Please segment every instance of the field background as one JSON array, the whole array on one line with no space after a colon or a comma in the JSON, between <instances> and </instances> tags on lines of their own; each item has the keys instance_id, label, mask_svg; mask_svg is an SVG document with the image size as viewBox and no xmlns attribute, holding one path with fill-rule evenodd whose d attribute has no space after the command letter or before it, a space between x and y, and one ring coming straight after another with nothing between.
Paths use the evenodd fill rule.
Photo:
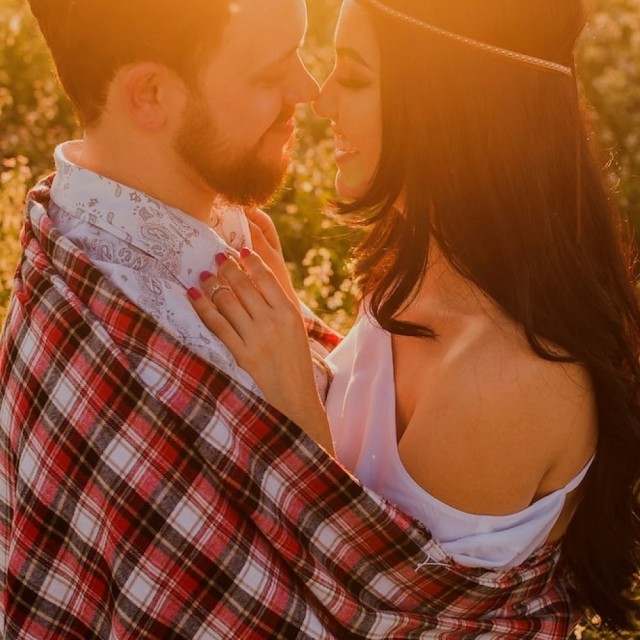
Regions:
<instances>
[{"instance_id":1,"label":"field background","mask_svg":"<svg viewBox=\"0 0 640 640\"><path fill-rule=\"evenodd\" d=\"M23 202L28 188L52 169L51 154L56 143L79 136L69 104L57 86L46 50L23 0L0 0L0 326L4 320L14 272L20 251L18 238ZM306 303L339 330L345 331L351 323L355 306L355 291L348 272L349 251L356 240L351 234L332 223L323 213L327 201L334 196L333 144L325 121L319 121L306 107L300 109L300 139L286 187L270 208L280 232L293 280ZM640 0L594 0L589 29L581 40L579 68L586 96L595 109L592 114L620 207L640 233ZM308 66L320 81L326 76L331 66L331 36L340 0L309 0L310 28L305 55ZM576 636L588 640L611 637L588 626L579 628Z\"/></svg>"}]
</instances>

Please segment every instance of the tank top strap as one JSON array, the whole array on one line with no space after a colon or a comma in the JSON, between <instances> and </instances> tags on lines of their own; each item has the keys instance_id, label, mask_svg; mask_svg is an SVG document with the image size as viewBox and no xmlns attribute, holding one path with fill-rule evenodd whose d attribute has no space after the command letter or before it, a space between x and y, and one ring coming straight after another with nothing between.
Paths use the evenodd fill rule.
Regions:
<instances>
[{"instance_id":1,"label":"tank top strap","mask_svg":"<svg viewBox=\"0 0 640 640\"><path fill-rule=\"evenodd\" d=\"M595 458L595 452L584 466L580 472L564 487L560 490L562 494L566 495L570 493L576 489L580 484L583 480L587 474Z\"/></svg>"}]
</instances>

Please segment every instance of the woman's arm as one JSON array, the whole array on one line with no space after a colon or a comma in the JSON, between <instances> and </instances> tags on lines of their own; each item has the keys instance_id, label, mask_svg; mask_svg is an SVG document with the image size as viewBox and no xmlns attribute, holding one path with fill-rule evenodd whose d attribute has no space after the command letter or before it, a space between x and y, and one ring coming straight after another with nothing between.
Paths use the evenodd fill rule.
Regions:
<instances>
[{"instance_id":1,"label":"woman's arm","mask_svg":"<svg viewBox=\"0 0 640 640\"><path fill-rule=\"evenodd\" d=\"M258 255L243 248L239 262L223 254L216 257L219 267L218 275L205 274L201 290L189 289L189 299L205 324L229 349L239 365L252 376L267 401L296 423L331 455L335 455L327 417L316 387L308 339L299 309L282 287L273 272Z\"/></svg>"}]
</instances>

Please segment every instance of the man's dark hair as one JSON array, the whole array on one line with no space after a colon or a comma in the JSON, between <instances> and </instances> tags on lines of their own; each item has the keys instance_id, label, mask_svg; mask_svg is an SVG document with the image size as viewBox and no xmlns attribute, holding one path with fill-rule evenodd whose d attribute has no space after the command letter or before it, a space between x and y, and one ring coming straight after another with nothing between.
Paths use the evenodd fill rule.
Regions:
<instances>
[{"instance_id":1,"label":"man's dark hair","mask_svg":"<svg viewBox=\"0 0 640 640\"><path fill-rule=\"evenodd\" d=\"M227 0L189 0L182 2L169 0L30 0L30 6L50 49L62 85L73 104L81 126L86 127L97 124L103 111L110 83L120 67L134 62L151 61L161 63L173 69L189 81L194 79L203 61L218 46L229 12Z\"/></svg>"}]
</instances>

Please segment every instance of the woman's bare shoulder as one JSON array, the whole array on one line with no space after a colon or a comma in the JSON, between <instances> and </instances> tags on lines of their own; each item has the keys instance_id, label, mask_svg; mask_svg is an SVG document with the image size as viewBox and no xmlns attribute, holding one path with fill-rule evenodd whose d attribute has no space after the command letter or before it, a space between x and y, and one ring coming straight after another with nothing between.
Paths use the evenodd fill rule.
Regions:
<instances>
[{"instance_id":1,"label":"woman's bare shoulder","mask_svg":"<svg viewBox=\"0 0 640 640\"><path fill-rule=\"evenodd\" d=\"M597 436L595 404L591 382L587 371L579 364L553 362L540 358L529 348L524 338L488 330L469 341L448 360L439 377L431 380L429 389L425 389L400 444L401 456L409 471L422 486L444 501L466 511L482 513L510 513L526 507L538 495L564 485L576 474L594 449Z\"/></svg>"}]
</instances>

